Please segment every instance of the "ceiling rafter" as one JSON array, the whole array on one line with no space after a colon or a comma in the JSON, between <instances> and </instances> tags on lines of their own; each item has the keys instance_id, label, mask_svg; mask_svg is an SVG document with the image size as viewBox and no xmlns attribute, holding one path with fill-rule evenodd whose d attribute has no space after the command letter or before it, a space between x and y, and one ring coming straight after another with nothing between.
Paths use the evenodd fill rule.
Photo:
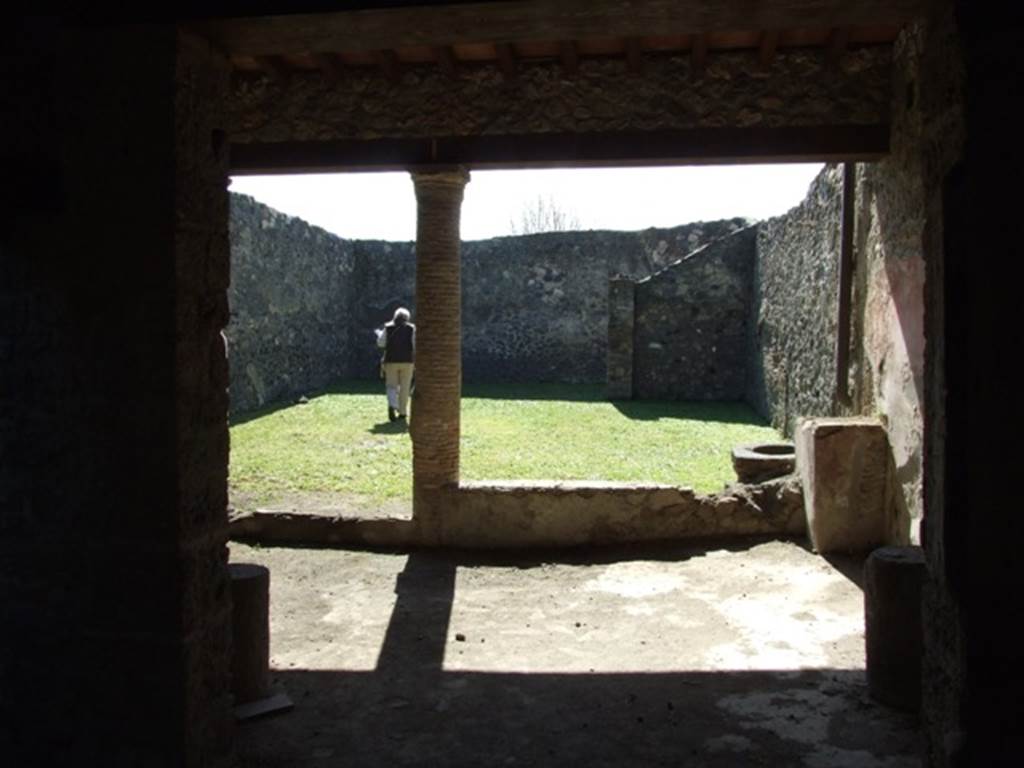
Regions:
<instances>
[{"instance_id":1,"label":"ceiling rafter","mask_svg":"<svg viewBox=\"0 0 1024 768\"><path fill-rule=\"evenodd\" d=\"M505 78L511 78L516 75L518 67L517 57L514 49L511 43L507 42L495 43L495 47L497 54L499 67L502 73Z\"/></svg>"},{"instance_id":2,"label":"ceiling rafter","mask_svg":"<svg viewBox=\"0 0 1024 768\"><path fill-rule=\"evenodd\" d=\"M762 32L759 45L758 56L760 64L765 68L769 67L773 64L777 52L779 41L779 31L776 29L769 29Z\"/></svg>"},{"instance_id":3,"label":"ceiling rafter","mask_svg":"<svg viewBox=\"0 0 1024 768\"><path fill-rule=\"evenodd\" d=\"M382 49L375 52L375 59L377 64L385 78L392 82L397 82L401 76L401 64L395 51L391 49Z\"/></svg>"},{"instance_id":4,"label":"ceiling rafter","mask_svg":"<svg viewBox=\"0 0 1024 768\"><path fill-rule=\"evenodd\" d=\"M827 49L827 60L830 66L834 67L838 67L849 43L851 31L849 27L837 27L830 31L826 47Z\"/></svg>"},{"instance_id":5,"label":"ceiling rafter","mask_svg":"<svg viewBox=\"0 0 1024 768\"><path fill-rule=\"evenodd\" d=\"M280 56L274 55L268 55L264 56L256 56L255 60L261 71L267 75L272 79L278 81L284 81L288 79L289 75L289 71L284 61Z\"/></svg>"},{"instance_id":6,"label":"ceiling rafter","mask_svg":"<svg viewBox=\"0 0 1024 768\"><path fill-rule=\"evenodd\" d=\"M691 41L691 70L694 77L698 78L702 76L707 62L708 50L708 36L703 33L699 33L692 36Z\"/></svg>"},{"instance_id":7,"label":"ceiling rafter","mask_svg":"<svg viewBox=\"0 0 1024 768\"><path fill-rule=\"evenodd\" d=\"M632 74L641 74L643 71L643 53L640 37L628 37L623 40L627 65L627 70Z\"/></svg>"},{"instance_id":8,"label":"ceiling rafter","mask_svg":"<svg viewBox=\"0 0 1024 768\"><path fill-rule=\"evenodd\" d=\"M561 65L566 74L573 75L578 74L579 64L579 48L577 42L573 40L564 40L559 43L559 52Z\"/></svg>"},{"instance_id":9,"label":"ceiling rafter","mask_svg":"<svg viewBox=\"0 0 1024 768\"><path fill-rule=\"evenodd\" d=\"M435 60L442 71L446 76L453 77L457 74L457 63L453 47L445 45L446 46L434 46L433 51Z\"/></svg>"},{"instance_id":10,"label":"ceiling rafter","mask_svg":"<svg viewBox=\"0 0 1024 768\"><path fill-rule=\"evenodd\" d=\"M320 52L311 54L312 60L330 83L335 83L340 79L343 69L343 65L339 58L336 54L328 52Z\"/></svg>"}]
</instances>

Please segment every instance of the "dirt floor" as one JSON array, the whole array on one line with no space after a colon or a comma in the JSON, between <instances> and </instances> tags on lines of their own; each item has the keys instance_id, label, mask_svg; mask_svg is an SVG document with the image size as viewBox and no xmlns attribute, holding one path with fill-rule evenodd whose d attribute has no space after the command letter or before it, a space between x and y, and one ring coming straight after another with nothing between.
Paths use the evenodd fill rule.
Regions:
<instances>
[{"instance_id":1,"label":"dirt floor","mask_svg":"<svg viewBox=\"0 0 1024 768\"><path fill-rule=\"evenodd\" d=\"M917 720L870 701L864 681L863 605L859 560L824 560L797 544L777 541L736 545L654 547L567 553L488 556L455 552L372 553L363 551L263 548L232 544L232 561L263 563L271 569L272 681L296 702L292 712L240 724L237 738L244 766L776 766L900 768L919 765Z\"/></svg>"}]
</instances>

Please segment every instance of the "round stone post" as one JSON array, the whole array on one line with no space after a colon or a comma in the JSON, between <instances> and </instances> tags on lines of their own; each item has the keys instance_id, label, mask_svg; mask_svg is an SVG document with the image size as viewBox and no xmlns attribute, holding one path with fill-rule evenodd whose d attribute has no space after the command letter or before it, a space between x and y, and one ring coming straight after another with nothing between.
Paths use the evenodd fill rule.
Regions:
<instances>
[{"instance_id":1,"label":"round stone post","mask_svg":"<svg viewBox=\"0 0 1024 768\"><path fill-rule=\"evenodd\" d=\"M439 539L442 510L459 480L461 364L460 214L465 184L469 181L469 174L463 167L446 170L412 173L417 201L416 279L416 352L415 383L410 428L413 445L413 514L426 541Z\"/></svg>"},{"instance_id":2,"label":"round stone post","mask_svg":"<svg viewBox=\"0 0 1024 768\"><path fill-rule=\"evenodd\" d=\"M236 705L250 702L267 696L269 681L269 569L261 565L233 563L229 565L231 581L232 609L232 660L231 667L232 689Z\"/></svg>"},{"instance_id":3,"label":"round stone post","mask_svg":"<svg viewBox=\"0 0 1024 768\"><path fill-rule=\"evenodd\" d=\"M907 710L919 710L921 697L921 669L923 653L922 617L921 612L922 587L925 576L925 559L921 547L891 547L875 549L865 563L865 634L867 679L870 696L885 704Z\"/></svg>"}]
</instances>

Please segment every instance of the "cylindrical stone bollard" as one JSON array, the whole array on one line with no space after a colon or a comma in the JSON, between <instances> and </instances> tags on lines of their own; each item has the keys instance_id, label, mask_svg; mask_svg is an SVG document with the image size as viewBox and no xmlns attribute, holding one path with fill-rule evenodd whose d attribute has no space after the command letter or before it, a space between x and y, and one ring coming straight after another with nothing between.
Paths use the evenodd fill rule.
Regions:
<instances>
[{"instance_id":1,"label":"cylindrical stone bollard","mask_svg":"<svg viewBox=\"0 0 1024 768\"><path fill-rule=\"evenodd\" d=\"M231 668L232 690L236 705L253 701L267 696L269 677L269 569L261 565L232 563L229 567L231 579L233 644Z\"/></svg>"},{"instance_id":2,"label":"cylindrical stone bollard","mask_svg":"<svg viewBox=\"0 0 1024 768\"><path fill-rule=\"evenodd\" d=\"M874 550L865 563L865 625L867 680L870 695L880 702L899 709L916 710L921 706L921 669L923 650L921 606L922 586L925 574L924 551L919 547L902 547L884 547Z\"/></svg>"}]
</instances>

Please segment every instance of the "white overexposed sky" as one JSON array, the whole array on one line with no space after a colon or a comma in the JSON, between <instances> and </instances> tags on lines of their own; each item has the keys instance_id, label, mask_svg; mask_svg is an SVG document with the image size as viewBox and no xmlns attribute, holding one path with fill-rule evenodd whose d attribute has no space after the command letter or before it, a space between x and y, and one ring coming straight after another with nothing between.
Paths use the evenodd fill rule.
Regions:
<instances>
[{"instance_id":1,"label":"white overexposed sky","mask_svg":"<svg viewBox=\"0 0 1024 768\"><path fill-rule=\"evenodd\" d=\"M813 178L823 167L819 164L772 165L474 171L466 190L462 213L462 239L471 240L511 234L511 221L519 221L523 211L540 196L578 219L582 229L636 230L735 217L762 219L780 214L802 201ZM363 173L233 177L230 190L252 196L266 205L349 239L415 240L415 197L409 173Z\"/></svg>"}]
</instances>

